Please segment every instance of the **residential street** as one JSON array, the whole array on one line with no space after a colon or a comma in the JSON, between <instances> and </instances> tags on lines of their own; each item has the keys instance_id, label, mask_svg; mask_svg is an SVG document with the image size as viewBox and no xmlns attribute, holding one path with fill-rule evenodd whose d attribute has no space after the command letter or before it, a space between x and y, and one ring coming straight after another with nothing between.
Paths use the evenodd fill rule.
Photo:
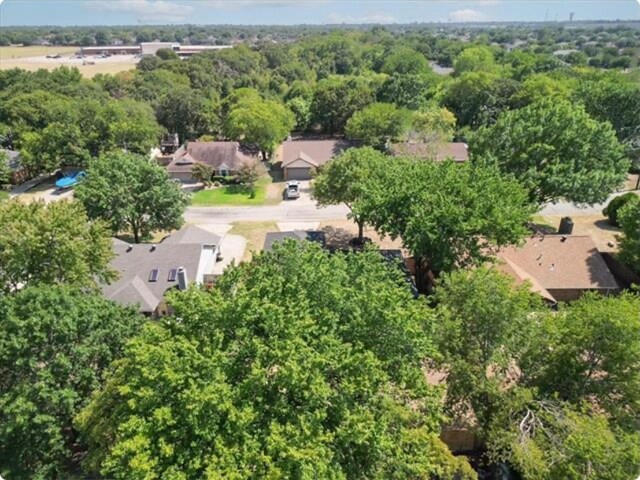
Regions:
<instances>
[{"instance_id":1,"label":"residential street","mask_svg":"<svg viewBox=\"0 0 640 480\"><path fill-rule=\"evenodd\" d=\"M185 220L190 223L231 223L241 221L322 221L344 219L349 211L347 207L342 205L319 208L309 199L301 198L297 200L284 201L277 205L267 206L237 207L189 207L185 213ZM597 204L583 208L567 202L546 205L539 213L543 215L567 215L576 216L601 214L602 210L609 200L626 192L619 192L612 195L605 204Z\"/></svg>"},{"instance_id":2,"label":"residential street","mask_svg":"<svg viewBox=\"0 0 640 480\"><path fill-rule=\"evenodd\" d=\"M288 221L318 221L347 218L348 208L342 205L326 207L321 209L310 203L298 203L294 201L286 201L274 206L228 207L189 207L184 216L187 223L230 223L242 221L273 221L277 222Z\"/></svg>"}]
</instances>

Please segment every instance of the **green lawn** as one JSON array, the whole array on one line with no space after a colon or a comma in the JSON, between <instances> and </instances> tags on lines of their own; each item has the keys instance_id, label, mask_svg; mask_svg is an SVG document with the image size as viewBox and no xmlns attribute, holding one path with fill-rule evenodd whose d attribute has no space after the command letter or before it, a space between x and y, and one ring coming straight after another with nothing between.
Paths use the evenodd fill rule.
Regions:
<instances>
[{"instance_id":1,"label":"green lawn","mask_svg":"<svg viewBox=\"0 0 640 480\"><path fill-rule=\"evenodd\" d=\"M267 192L268 184L272 181L268 176L259 180L255 188L253 195L251 195L250 191L241 185L228 185L206 190L201 190L193 194L191 198L192 205L197 206L213 206L234 205L238 206L247 205L261 205L274 202L268 198Z\"/></svg>"},{"instance_id":2,"label":"green lawn","mask_svg":"<svg viewBox=\"0 0 640 480\"><path fill-rule=\"evenodd\" d=\"M0 202L5 200L9 198L9 193L5 191L0 190Z\"/></svg>"}]
</instances>

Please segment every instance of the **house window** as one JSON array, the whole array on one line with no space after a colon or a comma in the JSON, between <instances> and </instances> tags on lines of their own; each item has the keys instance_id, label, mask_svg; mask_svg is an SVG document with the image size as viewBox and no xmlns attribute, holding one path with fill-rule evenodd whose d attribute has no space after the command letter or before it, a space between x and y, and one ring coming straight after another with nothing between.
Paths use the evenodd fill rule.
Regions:
<instances>
[{"instance_id":1,"label":"house window","mask_svg":"<svg viewBox=\"0 0 640 480\"><path fill-rule=\"evenodd\" d=\"M222 176L228 176L229 174L228 170L226 169L222 169L219 171L219 175Z\"/></svg>"}]
</instances>

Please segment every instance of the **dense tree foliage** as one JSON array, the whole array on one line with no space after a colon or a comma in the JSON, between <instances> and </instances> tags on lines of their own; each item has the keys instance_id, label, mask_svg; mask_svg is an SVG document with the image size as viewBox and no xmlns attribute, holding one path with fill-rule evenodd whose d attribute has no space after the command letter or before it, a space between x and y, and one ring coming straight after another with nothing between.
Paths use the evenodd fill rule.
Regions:
<instances>
[{"instance_id":1,"label":"dense tree foliage","mask_svg":"<svg viewBox=\"0 0 640 480\"><path fill-rule=\"evenodd\" d=\"M312 196L320 206L332 205L344 203L350 210L349 216L358 226L358 241L362 243L365 220L360 210L365 192L367 179L375 168L383 168L388 160L380 152L368 147L352 148L341 154L321 168L312 185Z\"/></svg>"},{"instance_id":2,"label":"dense tree foliage","mask_svg":"<svg viewBox=\"0 0 640 480\"><path fill-rule=\"evenodd\" d=\"M441 162L417 161L411 158L396 158L370 173L360 211L366 222L374 226L379 233L402 239L403 245L415 256L419 270L427 267L436 273L450 271L455 268L476 265L490 259L494 247L518 243L526 234L525 224L533 211L527 203L525 190L512 178L502 176L494 166L468 163L459 165L449 161Z\"/></svg>"},{"instance_id":3,"label":"dense tree foliage","mask_svg":"<svg viewBox=\"0 0 640 480\"><path fill-rule=\"evenodd\" d=\"M348 120L345 130L347 137L359 141L363 144L380 148L384 147L387 142L398 139L405 134L411 118L411 113L407 110L397 108L394 104L374 103L357 112Z\"/></svg>"},{"instance_id":4,"label":"dense tree foliage","mask_svg":"<svg viewBox=\"0 0 640 480\"><path fill-rule=\"evenodd\" d=\"M289 134L292 130L296 121L292 112L286 107L278 102L267 100L262 100L257 93L248 94L234 102L231 107L224 126L225 135L230 138L248 143L257 147L261 150L264 160L268 159L275 149Z\"/></svg>"},{"instance_id":5,"label":"dense tree foliage","mask_svg":"<svg viewBox=\"0 0 640 480\"><path fill-rule=\"evenodd\" d=\"M619 297L606 297L591 293L547 318L542 324L521 364L527 383L537 388L539 392L547 396L557 395L562 399L576 404L585 399L590 399L619 420L628 415L636 426L640 420L640 298L633 294L624 294Z\"/></svg>"},{"instance_id":6,"label":"dense tree foliage","mask_svg":"<svg viewBox=\"0 0 640 480\"><path fill-rule=\"evenodd\" d=\"M487 430L497 412L501 409L503 400L502 395L503 385L513 380L517 373L514 369L515 363L523 352L522 346L528 343L536 317L542 309L540 297L532 293L528 284L514 287L512 279L494 268L481 268L471 271L459 271L443 277L439 284L435 298L438 304L439 321L437 325L436 336L440 357L439 366L447 371L447 403L455 418L466 417L470 409L483 432Z\"/></svg>"},{"instance_id":7,"label":"dense tree foliage","mask_svg":"<svg viewBox=\"0 0 640 480\"><path fill-rule=\"evenodd\" d=\"M104 386L78 418L84 437L91 443L86 467L113 478L152 477L210 478L275 477L304 478L426 478L437 473L444 478L474 478L463 460L454 459L436 438L441 405L437 389L428 386L421 369L423 360L434 352L431 342L433 315L423 302L414 301L399 269L386 263L376 251L331 255L315 244L289 242L225 272L212 291L192 289L171 297L178 321L147 326L140 337L131 342Z\"/></svg>"},{"instance_id":8,"label":"dense tree foliage","mask_svg":"<svg viewBox=\"0 0 640 480\"><path fill-rule=\"evenodd\" d=\"M636 197L636 199L629 202L618 213L618 220L623 232L619 239L619 246L620 250L619 255L620 259L636 271L640 273L640 197Z\"/></svg>"},{"instance_id":9,"label":"dense tree foliage","mask_svg":"<svg viewBox=\"0 0 640 480\"><path fill-rule=\"evenodd\" d=\"M84 448L73 425L73 418L87 402L91 393L102 384L104 374L114 359L118 358L126 341L137 332L143 320L137 312L116 305L98 295L67 286L42 285L28 287L12 295L0 296L0 410L0 473L4 478L21 479L37 479L70 478L63 473L77 464Z\"/></svg>"},{"instance_id":10,"label":"dense tree foliage","mask_svg":"<svg viewBox=\"0 0 640 480\"><path fill-rule=\"evenodd\" d=\"M597 121L589 117L582 107L573 105L565 101L547 100L501 115L495 125L480 130L472 139L470 147L474 155L493 155L502 171L515 175L528 190L530 200L539 204L564 198L579 203L590 203L603 202L612 191L625 180L629 164L610 124Z\"/></svg>"},{"instance_id":11,"label":"dense tree foliage","mask_svg":"<svg viewBox=\"0 0 640 480\"><path fill-rule=\"evenodd\" d=\"M179 228L183 222L182 215L187 204L186 194L181 191L180 185L170 180L165 170L154 162L143 157L132 154L114 152L105 154L91 162L87 172L87 178L76 188L76 197L85 207L90 218L104 219L110 226L113 233L131 233L136 243L147 237L153 232L159 230L171 230Z\"/></svg>"},{"instance_id":12,"label":"dense tree foliage","mask_svg":"<svg viewBox=\"0 0 640 480\"><path fill-rule=\"evenodd\" d=\"M0 203L0 291L8 292L31 284L44 283L49 284L64 283L85 287L95 286L96 280L108 280L113 278L113 272L109 270L108 264L113 255L107 226L102 221L89 221L80 203L63 201L50 203L46 205L42 202L27 204L14 200Z\"/></svg>"},{"instance_id":13,"label":"dense tree foliage","mask_svg":"<svg viewBox=\"0 0 640 480\"><path fill-rule=\"evenodd\" d=\"M587 479L622 480L636 477L640 471L640 435L623 431L610 423L605 416L597 413L587 414L582 408L554 400L543 400L534 398L529 391L519 392L506 403L489 434L490 458L509 463L520 475L523 480L553 480L557 479L580 480Z\"/></svg>"}]
</instances>

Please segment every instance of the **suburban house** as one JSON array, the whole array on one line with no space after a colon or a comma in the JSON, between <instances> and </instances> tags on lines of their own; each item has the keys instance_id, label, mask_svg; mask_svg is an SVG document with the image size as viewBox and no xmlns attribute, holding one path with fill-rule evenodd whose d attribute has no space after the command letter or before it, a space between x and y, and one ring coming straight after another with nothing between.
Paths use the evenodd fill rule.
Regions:
<instances>
[{"instance_id":1,"label":"suburban house","mask_svg":"<svg viewBox=\"0 0 640 480\"><path fill-rule=\"evenodd\" d=\"M269 232L266 234L264 243L263 250L268 252L272 250L275 243L282 242L287 239L291 239L300 242L305 240L318 242L324 248L326 244L325 232L321 231L314 231L294 230L296 231L278 232Z\"/></svg>"},{"instance_id":2,"label":"suburban house","mask_svg":"<svg viewBox=\"0 0 640 480\"><path fill-rule=\"evenodd\" d=\"M340 153L353 145L352 143L342 140L288 140L283 143L281 149L281 166L284 172L284 180L311 180L313 170L323 165Z\"/></svg>"},{"instance_id":3,"label":"suburban house","mask_svg":"<svg viewBox=\"0 0 640 480\"><path fill-rule=\"evenodd\" d=\"M179 231L157 244L132 244L116 239L112 242L115 255L109 267L118 272L119 276L113 283L101 286L105 297L127 306L137 306L142 314L155 318L168 314L170 310L164 299L165 293L171 289L186 289L190 283L203 284L209 283L211 273L220 253L219 249L220 237L198 226L190 226Z\"/></svg>"},{"instance_id":4,"label":"suburban house","mask_svg":"<svg viewBox=\"0 0 640 480\"><path fill-rule=\"evenodd\" d=\"M27 178L27 171L23 167L20 160L20 153L17 151L5 149L0 149L0 154L4 153L6 156L6 163L11 173L10 175L9 182L12 184L18 184L24 182Z\"/></svg>"},{"instance_id":5,"label":"suburban house","mask_svg":"<svg viewBox=\"0 0 640 480\"><path fill-rule=\"evenodd\" d=\"M188 142L183 145L174 153L172 159L166 166L169 177L185 182L195 182L196 180L192 175L192 168L198 163L207 165L214 170L214 175L225 176L234 175L243 163L248 162L256 161L255 157L251 155L249 151L240 146L239 142L225 141L219 141L217 142Z\"/></svg>"},{"instance_id":6,"label":"suburban house","mask_svg":"<svg viewBox=\"0 0 640 480\"><path fill-rule=\"evenodd\" d=\"M592 291L608 294L619 292L619 286L590 236L570 235L536 235L529 238L523 246L501 249L497 256L503 262L498 268L514 278L518 284L528 280L532 286L532 290L538 293L551 303L576 300L585 292Z\"/></svg>"},{"instance_id":7,"label":"suburban house","mask_svg":"<svg viewBox=\"0 0 640 480\"><path fill-rule=\"evenodd\" d=\"M404 155L415 156L422 158L440 161L450 158L457 162L464 162L468 160L468 148L467 144L460 142L441 143L407 142L402 143L398 143L390 145L390 153L396 156L400 156Z\"/></svg>"}]
</instances>

